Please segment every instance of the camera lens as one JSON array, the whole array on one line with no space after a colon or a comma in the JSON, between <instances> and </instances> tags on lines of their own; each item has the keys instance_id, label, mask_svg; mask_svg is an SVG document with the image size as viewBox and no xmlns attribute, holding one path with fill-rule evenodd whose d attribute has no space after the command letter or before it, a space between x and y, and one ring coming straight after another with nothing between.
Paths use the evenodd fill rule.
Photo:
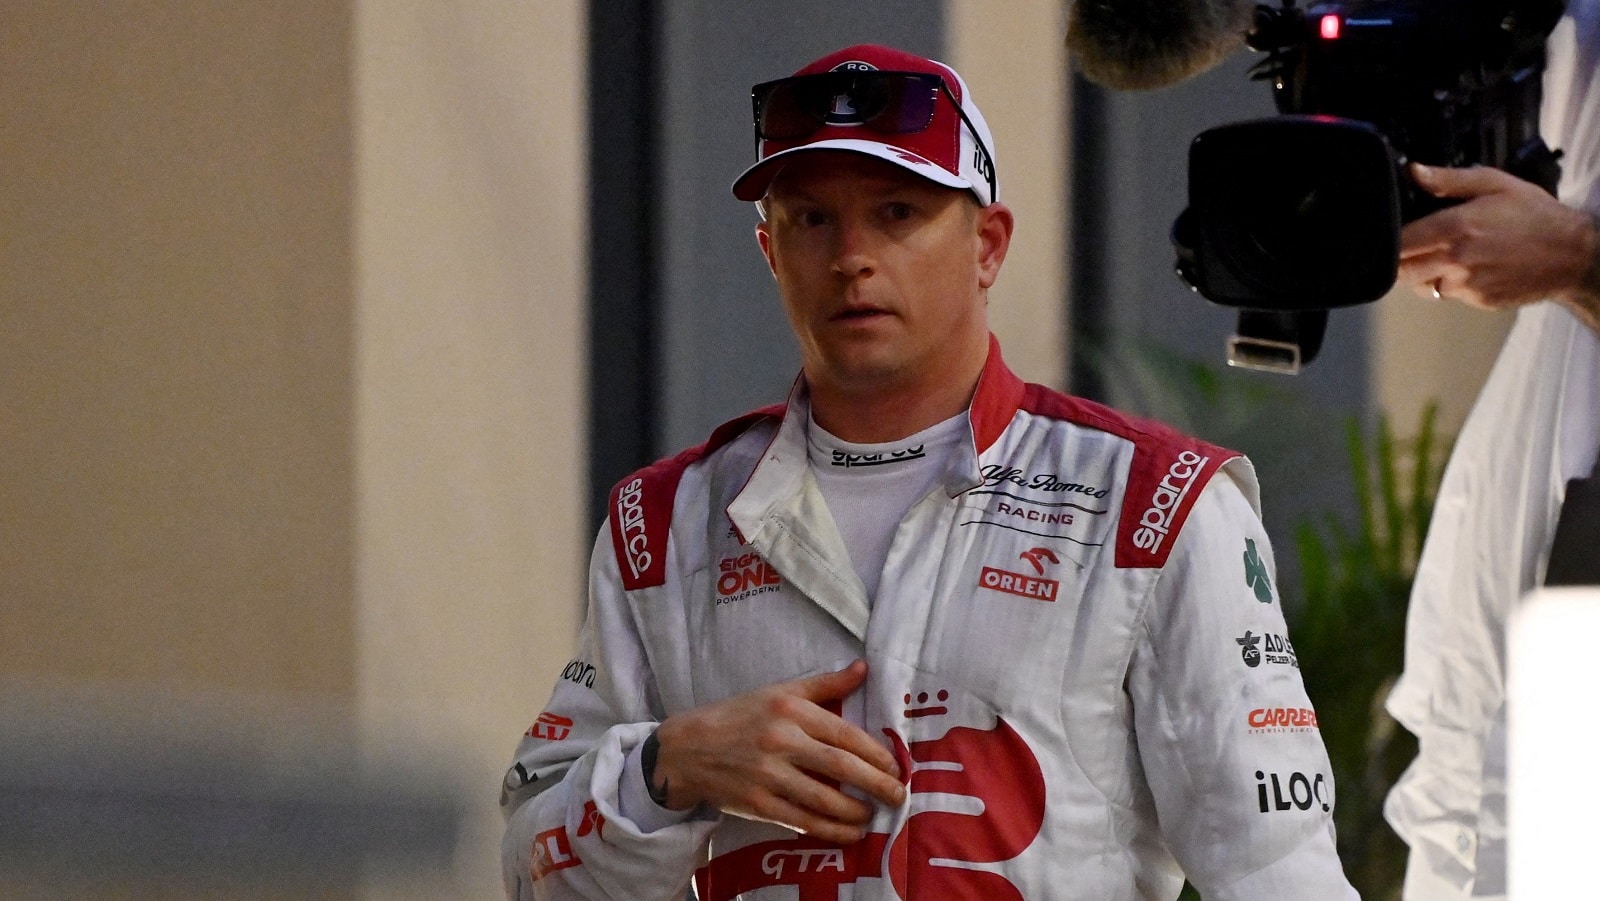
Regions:
<instances>
[{"instance_id":1,"label":"camera lens","mask_svg":"<svg viewBox=\"0 0 1600 901\"><path fill-rule=\"evenodd\" d=\"M1200 236L1197 268L1202 272L1201 294L1222 303L1265 310L1343 306L1377 299L1393 284L1398 256L1399 219L1396 168L1386 140L1370 125L1327 117L1282 117L1213 129L1198 137L1191 151L1190 198Z\"/></svg>"}]
</instances>

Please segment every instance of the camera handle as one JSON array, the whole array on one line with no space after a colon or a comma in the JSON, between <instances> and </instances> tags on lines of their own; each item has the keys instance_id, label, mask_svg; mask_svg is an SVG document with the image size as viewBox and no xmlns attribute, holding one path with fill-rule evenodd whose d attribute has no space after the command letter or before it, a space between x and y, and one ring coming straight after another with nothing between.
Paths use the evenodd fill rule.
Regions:
<instances>
[{"instance_id":1,"label":"camera handle","mask_svg":"<svg viewBox=\"0 0 1600 901\"><path fill-rule=\"evenodd\" d=\"M1297 311L1267 311L1246 309L1239 312L1237 331L1227 341L1227 359L1229 366L1295 376L1317 356L1327 328L1328 309Z\"/></svg>"}]
</instances>

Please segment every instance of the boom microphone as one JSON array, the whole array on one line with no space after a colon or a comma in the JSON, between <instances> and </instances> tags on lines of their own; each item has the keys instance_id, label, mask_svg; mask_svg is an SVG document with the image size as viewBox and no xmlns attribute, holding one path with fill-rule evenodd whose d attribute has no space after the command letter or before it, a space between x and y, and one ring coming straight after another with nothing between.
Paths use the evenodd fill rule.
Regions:
<instances>
[{"instance_id":1,"label":"boom microphone","mask_svg":"<svg viewBox=\"0 0 1600 901\"><path fill-rule=\"evenodd\" d=\"M1067 45L1081 72L1091 80L1115 90L1142 90L1170 86L1208 70L1242 46L1254 18L1256 0L1076 0L1069 15Z\"/></svg>"}]
</instances>

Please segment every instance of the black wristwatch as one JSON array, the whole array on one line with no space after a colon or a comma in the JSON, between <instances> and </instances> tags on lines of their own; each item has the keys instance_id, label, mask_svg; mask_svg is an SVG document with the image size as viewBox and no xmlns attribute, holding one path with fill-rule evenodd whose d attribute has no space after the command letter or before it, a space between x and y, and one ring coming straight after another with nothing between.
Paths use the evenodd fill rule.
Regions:
<instances>
[{"instance_id":1,"label":"black wristwatch","mask_svg":"<svg viewBox=\"0 0 1600 901\"><path fill-rule=\"evenodd\" d=\"M668 808L668 787L665 780L659 790L655 787L654 774L660 745L656 732L652 731L642 744L640 754L641 770L647 792L652 801L663 808Z\"/></svg>"}]
</instances>

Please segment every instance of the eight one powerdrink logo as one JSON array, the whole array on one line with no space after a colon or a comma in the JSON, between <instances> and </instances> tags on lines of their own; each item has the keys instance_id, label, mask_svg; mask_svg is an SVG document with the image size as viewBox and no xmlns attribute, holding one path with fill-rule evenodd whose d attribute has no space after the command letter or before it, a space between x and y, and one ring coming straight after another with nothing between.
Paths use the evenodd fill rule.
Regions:
<instances>
[{"instance_id":1,"label":"eight one powerdrink logo","mask_svg":"<svg viewBox=\"0 0 1600 901\"><path fill-rule=\"evenodd\" d=\"M757 553L751 552L736 557L724 558L719 562L716 585L718 605L733 603L760 594L778 591L782 581L777 571Z\"/></svg>"}]
</instances>

